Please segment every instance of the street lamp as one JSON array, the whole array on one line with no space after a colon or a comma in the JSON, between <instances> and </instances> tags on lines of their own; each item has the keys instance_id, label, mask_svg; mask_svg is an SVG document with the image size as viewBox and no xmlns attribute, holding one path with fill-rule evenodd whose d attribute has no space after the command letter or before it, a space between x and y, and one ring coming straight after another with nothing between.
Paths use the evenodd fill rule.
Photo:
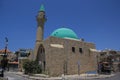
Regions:
<instances>
[{"instance_id":1,"label":"street lamp","mask_svg":"<svg viewBox=\"0 0 120 80\"><path fill-rule=\"evenodd\" d=\"M3 54L3 59L1 61L2 69L5 70L5 69L8 65L7 54L7 49L8 43L8 39L9 38L5 37L5 52Z\"/></svg>"},{"instance_id":2,"label":"street lamp","mask_svg":"<svg viewBox=\"0 0 120 80\"><path fill-rule=\"evenodd\" d=\"M7 53L6 55L7 52L8 40L7 36L6 38L5 36L5 47L4 58L7 57Z\"/></svg>"}]
</instances>

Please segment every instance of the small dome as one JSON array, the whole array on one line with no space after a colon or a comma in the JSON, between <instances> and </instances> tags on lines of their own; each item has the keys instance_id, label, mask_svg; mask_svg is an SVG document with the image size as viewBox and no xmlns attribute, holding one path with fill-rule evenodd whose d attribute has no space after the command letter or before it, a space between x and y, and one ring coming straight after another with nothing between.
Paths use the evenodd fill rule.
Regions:
<instances>
[{"instance_id":1,"label":"small dome","mask_svg":"<svg viewBox=\"0 0 120 80\"><path fill-rule=\"evenodd\" d=\"M66 28L58 28L60 29L56 29L51 35L52 36L60 38L69 38L78 39L78 38L74 31L70 29Z\"/></svg>"}]
</instances>

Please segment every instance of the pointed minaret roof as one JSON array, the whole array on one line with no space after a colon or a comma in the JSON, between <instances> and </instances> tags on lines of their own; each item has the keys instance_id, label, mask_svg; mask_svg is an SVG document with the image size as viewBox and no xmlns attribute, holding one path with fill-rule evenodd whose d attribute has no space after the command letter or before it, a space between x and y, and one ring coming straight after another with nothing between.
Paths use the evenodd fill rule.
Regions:
<instances>
[{"instance_id":1,"label":"pointed minaret roof","mask_svg":"<svg viewBox=\"0 0 120 80\"><path fill-rule=\"evenodd\" d=\"M40 7L40 11L45 11L45 10L43 3Z\"/></svg>"}]
</instances>

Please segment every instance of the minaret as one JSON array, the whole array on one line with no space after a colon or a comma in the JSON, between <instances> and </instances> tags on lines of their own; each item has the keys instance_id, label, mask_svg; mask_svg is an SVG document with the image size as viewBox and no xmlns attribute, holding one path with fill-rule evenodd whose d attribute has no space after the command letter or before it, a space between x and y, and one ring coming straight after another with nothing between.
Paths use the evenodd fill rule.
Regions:
<instances>
[{"instance_id":1,"label":"minaret","mask_svg":"<svg viewBox=\"0 0 120 80\"><path fill-rule=\"evenodd\" d=\"M44 31L44 24L46 20L45 14L44 5L41 5L40 10L38 13L37 18L36 16L37 24L38 24L37 27L37 33L35 46L34 53L34 59L35 61L38 53L38 49L41 43L42 44L43 43Z\"/></svg>"}]
</instances>

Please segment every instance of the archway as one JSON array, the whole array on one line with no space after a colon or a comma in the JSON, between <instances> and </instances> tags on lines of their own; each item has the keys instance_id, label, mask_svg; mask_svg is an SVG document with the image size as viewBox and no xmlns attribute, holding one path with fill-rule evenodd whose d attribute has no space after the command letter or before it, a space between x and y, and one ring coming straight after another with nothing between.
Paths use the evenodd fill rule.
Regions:
<instances>
[{"instance_id":1,"label":"archway","mask_svg":"<svg viewBox=\"0 0 120 80\"><path fill-rule=\"evenodd\" d=\"M40 65L41 65L43 71L44 70L45 71L46 64L45 57L45 50L43 45L41 44L38 49L37 56L37 60Z\"/></svg>"}]
</instances>

